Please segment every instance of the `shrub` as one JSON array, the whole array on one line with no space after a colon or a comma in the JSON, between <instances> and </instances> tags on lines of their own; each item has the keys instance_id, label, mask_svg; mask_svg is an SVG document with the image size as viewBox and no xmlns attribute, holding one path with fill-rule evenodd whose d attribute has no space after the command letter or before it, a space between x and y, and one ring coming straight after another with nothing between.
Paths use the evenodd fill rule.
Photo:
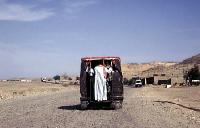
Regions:
<instances>
[{"instance_id":1,"label":"shrub","mask_svg":"<svg viewBox=\"0 0 200 128\"><path fill-rule=\"evenodd\" d=\"M52 78L55 80L60 80L60 76L58 75L57 75Z\"/></svg>"},{"instance_id":2,"label":"shrub","mask_svg":"<svg viewBox=\"0 0 200 128\"><path fill-rule=\"evenodd\" d=\"M188 71L184 76L185 79L188 80L189 80L189 84L192 84L192 80L200 80L200 74L199 67L196 65Z\"/></svg>"}]
</instances>

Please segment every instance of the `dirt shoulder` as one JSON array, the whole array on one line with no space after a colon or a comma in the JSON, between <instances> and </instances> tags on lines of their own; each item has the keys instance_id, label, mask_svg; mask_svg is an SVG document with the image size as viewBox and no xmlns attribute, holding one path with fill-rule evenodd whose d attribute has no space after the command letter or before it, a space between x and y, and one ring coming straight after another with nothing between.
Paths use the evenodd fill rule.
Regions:
<instances>
[{"instance_id":1,"label":"dirt shoulder","mask_svg":"<svg viewBox=\"0 0 200 128\"><path fill-rule=\"evenodd\" d=\"M142 101L141 104L141 108L137 110L142 112L142 116L139 118L142 118L144 122L149 122L151 126L155 125L155 127L179 127L183 128L187 127L192 128L196 128L200 127L200 101L199 103L200 97L199 99L200 93L200 87L177 88L165 88L158 86L152 86L150 87L146 87L138 89L135 90L131 97L135 99L136 97Z\"/></svg>"},{"instance_id":2,"label":"dirt shoulder","mask_svg":"<svg viewBox=\"0 0 200 128\"><path fill-rule=\"evenodd\" d=\"M55 92L67 89L61 85L55 84L46 83L38 82L25 83L21 82L0 82L0 101L3 100L10 99L23 96L23 97L26 96L38 95L43 94Z\"/></svg>"},{"instance_id":3,"label":"dirt shoulder","mask_svg":"<svg viewBox=\"0 0 200 128\"><path fill-rule=\"evenodd\" d=\"M200 110L200 88L199 86L193 87L174 88L167 88L157 87L153 86L155 87L146 87L143 89L146 93L145 94L146 97L151 97L156 101L160 102L163 101L162 103L172 102L170 103L172 104L181 104L189 107L194 108L194 110L199 108Z\"/></svg>"}]
</instances>

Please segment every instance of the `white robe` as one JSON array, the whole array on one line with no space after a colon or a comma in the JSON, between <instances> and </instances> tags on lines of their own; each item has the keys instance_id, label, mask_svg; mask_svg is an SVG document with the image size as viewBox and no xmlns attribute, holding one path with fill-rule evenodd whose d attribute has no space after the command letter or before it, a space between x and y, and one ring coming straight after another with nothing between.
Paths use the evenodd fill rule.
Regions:
<instances>
[{"instance_id":1,"label":"white robe","mask_svg":"<svg viewBox=\"0 0 200 128\"><path fill-rule=\"evenodd\" d=\"M94 91L95 95L95 99L96 101L100 101L107 100L107 89L106 84L105 71L105 67L101 66L96 66L94 70L95 70L95 93Z\"/></svg>"}]
</instances>

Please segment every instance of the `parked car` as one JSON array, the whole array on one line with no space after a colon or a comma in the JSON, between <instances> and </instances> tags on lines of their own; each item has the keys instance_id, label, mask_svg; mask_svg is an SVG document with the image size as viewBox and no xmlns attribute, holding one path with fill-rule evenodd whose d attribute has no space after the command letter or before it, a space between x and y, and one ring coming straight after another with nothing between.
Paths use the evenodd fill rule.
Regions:
<instances>
[{"instance_id":1,"label":"parked car","mask_svg":"<svg viewBox=\"0 0 200 128\"><path fill-rule=\"evenodd\" d=\"M81 109L87 109L88 105L90 104L106 103L110 104L110 107L114 109L118 109L122 108L123 96L123 81L122 83L123 78L121 70L121 61L119 57L86 57L81 59L81 63L80 80L80 94L81 92L80 103ZM107 100L96 100L96 95L97 93L95 89L95 82L97 79L96 75L98 75L98 71L96 74L95 70L96 72L95 68L99 65L106 66L106 64L111 66L112 70L111 74L106 80L107 93L105 99Z\"/></svg>"},{"instance_id":2,"label":"parked car","mask_svg":"<svg viewBox=\"0 0 200 128\"><path fill-rule=\"evenodd\" d=\"M135 87L142 87L142 81L139 79L135 81Z\"/></svg>"}]
</instances>

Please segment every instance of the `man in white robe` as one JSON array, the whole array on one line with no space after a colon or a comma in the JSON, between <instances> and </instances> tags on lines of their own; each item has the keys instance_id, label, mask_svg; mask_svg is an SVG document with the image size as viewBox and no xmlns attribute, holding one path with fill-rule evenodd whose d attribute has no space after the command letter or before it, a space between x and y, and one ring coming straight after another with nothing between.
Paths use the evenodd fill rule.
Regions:
<instances>
[{"instance_id":1,"label":"man in white robe","mask_svg":"<svg viewBox=\"0 0 200 128\"><path fill-rule=\"evenodd\" d=\"M102 65L98 65L100 66L97 66L94 68L95 72L95 99L96 101L100 101L107 100L107 94L106 79L106 74L105 67Z\"/></svg>"}]
</instances>

